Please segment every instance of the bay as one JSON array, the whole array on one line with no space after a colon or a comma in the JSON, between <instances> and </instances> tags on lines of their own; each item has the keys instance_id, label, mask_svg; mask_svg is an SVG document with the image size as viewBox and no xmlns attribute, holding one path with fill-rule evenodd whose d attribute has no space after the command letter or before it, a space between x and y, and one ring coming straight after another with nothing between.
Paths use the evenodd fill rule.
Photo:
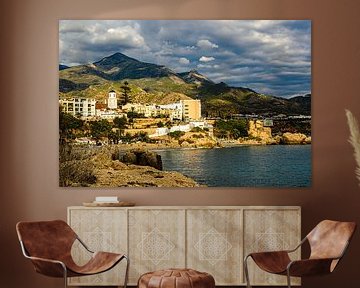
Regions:
<instances>
[{"instance_id":1,"label":"bay","mask_svg":"<svg viewBox=\"0 0 360 288\"><path fill-rule=\"evenodd\" d=\"M176 149L158 150L156 151L162 158L164 171L176 171L192 178L200 184L206 185L210 187L307 187L311 186L311 145L260 145L258 146L241 146L213 149Z\"/></svg>"}]
</instances>

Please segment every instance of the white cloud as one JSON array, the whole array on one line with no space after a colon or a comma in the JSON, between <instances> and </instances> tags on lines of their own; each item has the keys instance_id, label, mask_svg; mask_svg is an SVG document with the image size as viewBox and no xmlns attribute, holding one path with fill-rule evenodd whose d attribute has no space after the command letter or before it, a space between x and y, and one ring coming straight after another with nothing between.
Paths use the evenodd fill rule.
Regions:
<instances>
[{"instance_id":1,"label":"white cloud","mask_svg":"<svg viewBox=\"0 0 360 288\"><path fill-rule=\"evenodd\" d=\"M126 44L131 47L138 47L145 44L144 39L142 36L137 33L136 28L134 28L130 26L125 26L123 27L111 28L107 30L105 34L99 35L92 40L95 41L102 41L106 42L111 41L118 41Z\"/></svg>"},{"instance_id":2,"label":"white cloud","mask_svg":"<svg viewBox=\"0 0 360 288\"><path fill-rule=\"evenodd\" d=\"M60 62L69 65L74 65L95 62L116 52L120 52L141 61L163 65L178 72L184 71L184 68L190 69L199 68L203 74L216 82L223 81L230 85L248 87L261 91L267 91L277 96L299 94L301 90L311 90L311 22L296 20L292 21L236 20L155 20L61 20L59 27L59 40Z\"/></svg>"},{"instance_id":3,"label":"white cloud","mask_svg":"<svg viewBox=\"0 0 360 288\"><path fill-rule=\"evenodd\" d=\"M183 57L181 57L178 62L181 64L186 65L190 63L190 62L187 58Z\"/></svg>"},{"instance_id":4,"label":"white cloud","mask_svg":"<svg viewBox=\"0 0 360 288\"><path fill-rule=\"evenodd\" d=\"M213 43L210 41L206 39L202 39L198 41L197 44L198 47L204 49L218 48L219 46L217 44Z\"/></svg>"},{"instance_id":5,"label":"white cloud","mask_svg":"<svg viewBox=\"0 0 360 288\"><path fill-rule=\"evenodd\" d=\"M215 64L216 65L203 64L199 64L198 63L197 68L202 69L216 69L220 67L219 65Z\"/></svg>"},{"instance_id":6,"label":"white cloud","mask_svg":"<svg viewBox=\"0 0 360 288\"><path fill-rule=\"evenodd\" d=\"M60 62L65 64L90 63L117 52L124 52L135 49L145 51L149 49L145 41L144 37L140 34L139 27L137 23L125 21L121 23L112 21L74 20L62 20L59 24Z\"/></svg>"},{"instance_id":7,"label":"white cloud","mask_svg":"<svg viewBox=\"0 0 360 288\"><path fill-rule=\"evenodd\" d=\"M201 56L203 57L200 57L199 61L204 62L208 62L213 61L216 59L213 57Z\"/></svg>"}]
</instances>

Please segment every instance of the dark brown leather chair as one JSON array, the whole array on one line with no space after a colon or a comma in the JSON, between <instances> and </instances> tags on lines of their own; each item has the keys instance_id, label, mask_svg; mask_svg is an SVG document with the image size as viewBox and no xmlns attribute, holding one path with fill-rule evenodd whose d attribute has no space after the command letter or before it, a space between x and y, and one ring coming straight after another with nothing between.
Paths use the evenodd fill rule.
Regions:
<instances>
[{"instance_id":1,"label":"dark brown leather chair","mask_svg":"<svg viewBox=\"0 0 360 288\"><path fill-rule=\"evenodd\" d=\"M52 221L30 222L21 222L17 223L16 228L22 251L25 257L30 259L36 271L46 276L64 278L64 284L67 288L67 277L71 277L86 276L101 273L111 269L123 259L126 259L127 263L125 275L124 288L126 288L128 276L129 259L126 255L106 252L93 252L85 245L67 223L61 220L56 220ZM71 255L71 249L73 244L77 239L92 256L90 260L83 266L78 266L74 261Z\"/></svg>"},{"instance_id":2,"label":"dark brown leather chair","mask_svg":"<svg viewBox=\"0 0 360 288\"><path fill-rule=\"evenodd\" d=\"M356 229L356 223L352 222L341 222L328 220L324 220L317 225L301 242L297 247L291 250L281 251L275 251L251 253L244 258L244 269L247 287L251 287L249 280L247 261L250 256L258 266L263 270L270 273L282 275L286 275L287 279L288 287L291 288L290 276L299 277L321 275L328 274L334 271L335 268L343 256ZM309 243L311 251L310 257L306 259L292 261L288 254L295 251L307 241Z\"/></svg>"}]
</instances>

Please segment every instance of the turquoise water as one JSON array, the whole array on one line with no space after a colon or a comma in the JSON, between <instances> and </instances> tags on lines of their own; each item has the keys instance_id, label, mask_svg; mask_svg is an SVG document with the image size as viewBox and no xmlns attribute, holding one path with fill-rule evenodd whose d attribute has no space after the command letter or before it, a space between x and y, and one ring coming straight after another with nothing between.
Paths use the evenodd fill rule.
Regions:
<instances>
[{"instance_id":1,"label":"turquoise water","mask_svg":"<svg viewBox=\"0 0 360 288\"><path fill-rule=\"evenodd\" d=\"M311 145L273 145L269 146L247 146L213 149L182 149L160 150L156 151L162 158L164 171L177 171L195 180L199 183L214 187L307 187L311 186Z\"/></svg>"}]
</instances>

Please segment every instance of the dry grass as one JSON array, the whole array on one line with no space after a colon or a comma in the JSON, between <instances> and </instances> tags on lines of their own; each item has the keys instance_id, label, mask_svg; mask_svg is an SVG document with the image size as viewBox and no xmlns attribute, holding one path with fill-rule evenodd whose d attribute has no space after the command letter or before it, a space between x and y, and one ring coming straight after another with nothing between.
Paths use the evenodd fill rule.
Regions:
<instances>
[{"instance_id":1,"label":"dry grass","mask_svg":"<svg viewBox=\"0 0 360 288\"><path fill-rule=\"evenodd\" d=\"M359 125L357 120L353 114L348 110L346 110L346 114L350 131L350 135L349 140L354 149L354 155L357 166L355 171L357 179L359 180L359 186L360 184L360 136Z\"/></svg>"},{"instance_id":2,"label":"dry grass","mask_svg":"<svg viewBox=\"0 0 360 288\"><path fill-rule=\"evenodd\" d=\"M84 150L74 149L75 147L68 145L60 145L59 158L59 187L76 186L87 186L96 182L96 178L94 172L94 164L90 160L92 152Z\"/></svg>"}]
</instances>

